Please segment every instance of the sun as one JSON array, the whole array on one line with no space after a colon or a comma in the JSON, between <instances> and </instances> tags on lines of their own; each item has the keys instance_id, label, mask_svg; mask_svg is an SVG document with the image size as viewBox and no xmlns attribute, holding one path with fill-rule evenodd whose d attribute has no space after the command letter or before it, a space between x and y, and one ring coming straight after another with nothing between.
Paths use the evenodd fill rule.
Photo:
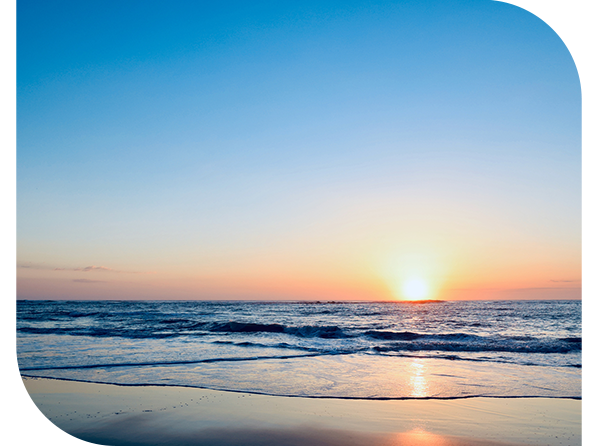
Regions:
<instances>
[{"instance_id":1,"label":"sun","mask_svg":"<svg viewBox=\"0 0 600 446\"><path fill-rule=\"evenodd\" d=\"M402 293L404 297L410 300L422 300L427 298L430 292L429 286L423 279L419 278L410 278L402 283Z\"/></svg>"},{"instance_id":2,"label":"sun","mask_svg":"<svg viewBox=\"0 0 600 446\"><path fill-rule=\"evenodd\" d=\"M417 249L410 250L406 247L395 247L395 254L391 254L381 262L381 274L388 287L391 297L396 300L411 301L420 301L437 299L448 273L446 265L448 264L447 259L432 248L422 246Z\"/></svg>"}]
</instances>

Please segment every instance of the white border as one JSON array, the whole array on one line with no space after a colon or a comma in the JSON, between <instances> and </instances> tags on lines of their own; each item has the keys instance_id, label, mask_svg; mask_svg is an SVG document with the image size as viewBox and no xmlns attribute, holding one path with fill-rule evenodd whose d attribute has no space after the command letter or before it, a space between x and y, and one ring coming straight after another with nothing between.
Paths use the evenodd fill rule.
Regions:
<instances>
[{"instance_id":1,"label":"white border","mask_svg":"<svg viewBox=\"0 0 600 446\"><path fill-rule=\"evenodd\" d=\"M591 444L597 436L596 403L600 395L597 375L597 360L594 354L599 332L597 322L600 292L598 277L598 254L600 247L600 239L598 232L600 221L598 194L600 190L599 153L600 91L598 87L600 76L600 65L598 61L597 45L600 40L600 33L597 23L599 15L594 13L598 10L597 3L592 0L510 0L505 2L522 8L534 14L554 30L568 48L578 69L582 92L583 206L583 238L582 242L583 258L583 289L582 294L584 347L583 352L583 445Z\"/></svg>"},{"instance_id":2,"label":"white border","mask_svg":"<svg viewBox=\"0 0 600 446\"><path fill-rule=\"evenodd\" d=\"M16 388L15 379L16 357L16 324L15 320L16 310L16 287L15 283L16 269L15 263L16 253L16 147L17 143L16 124L16 100L17 46L16 1L7 1L0 6L0 37L2 53L0 76L0 114L0 133L2 137L2 146L0 158L0 181L2 209L0 247L1 256L0 261L2 300L2 407L3 441L14 444L16 440L15 420L16 416Z\"/></svg>"}]
</instances>

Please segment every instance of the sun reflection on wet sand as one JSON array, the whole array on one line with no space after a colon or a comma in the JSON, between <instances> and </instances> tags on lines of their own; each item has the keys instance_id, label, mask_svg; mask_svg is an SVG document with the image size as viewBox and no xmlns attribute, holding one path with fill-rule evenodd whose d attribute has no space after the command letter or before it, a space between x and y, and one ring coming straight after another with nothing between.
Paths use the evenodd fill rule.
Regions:
<instances>
[{"instance_id":1,"label":"sun reflection on wet sand","mask_svg":"<svg viewBox=\"0 0 600 446\"><path fill-rule=\"evenodd\" d=\"M428 396L428 383L425 374L425 364L419 359L414 359L410 366L409 372L410 376L410 384L412 388L411 393L411 397L424 397Z\"/></svg>"},{"instance_id":2,"label":"sun reflection on wet sand","mask_svg":"<svg viewBox=\"0 0 600 446\"><path fill-rule=\"evenodd\" d=\"M446 437L434 434L421 429L415 429L411 431L395 434L385 446L453 446L457 444L451 441Z\"/></svg>"}]
</instances>

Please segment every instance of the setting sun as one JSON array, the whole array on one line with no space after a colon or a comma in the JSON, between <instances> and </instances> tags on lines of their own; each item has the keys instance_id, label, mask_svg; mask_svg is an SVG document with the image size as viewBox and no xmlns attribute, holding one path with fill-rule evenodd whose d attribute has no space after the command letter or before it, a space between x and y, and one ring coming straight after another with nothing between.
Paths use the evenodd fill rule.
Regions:
<instances>
[{"instance_id":1,"label":"setting sun","mask_svg":"<svg viewBox=\"0 0 600 446\"><path fill-rule=\"evenodd\" d=\"M402 293L405 298L412 300L419 300L426 299L429 294L429 286L423 279L419 278L412 278L403 283L402 289Z\"/></svg>"},{"instance_id":2,"label":"setting sun","mask_svg":"<svg viewBox=\"0 0 600 446\"><path fill-rule=\"evenodd\" d=\"M421 300L438 299L439 294L443 292L443 287L449 272L448 266L450 262L446 247L435 248L426 243L409 245L398 245L391 247L390 251L395 253L389 255L387 262L383 263L380 268L381 274L395 300Z\"/></svg>"}]
</instances>

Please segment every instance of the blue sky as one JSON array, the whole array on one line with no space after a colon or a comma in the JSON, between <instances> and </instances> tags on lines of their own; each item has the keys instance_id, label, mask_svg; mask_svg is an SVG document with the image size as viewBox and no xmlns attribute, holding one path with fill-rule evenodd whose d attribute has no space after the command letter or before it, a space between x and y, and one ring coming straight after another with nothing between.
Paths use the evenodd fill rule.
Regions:
<instances>
[{"instance_id":1,"label":"blue sky","mask_svg":"<svg viewBox=\"0 0 600 446\"><path fill-rule=\"evenodd\" d=\"M251 269L252 259L263 258L266 266L286 263L285 272L272 268L275 276L294 276L326 288L343 288L344 278L366 268L384 245L417 245L439 239L441 245L453 244L448 263L480 264L483 255L508 260L526 251L527 265L537 278L525 286L506 263L490 259L488 269L499 271L493 287L502 282L539 289L544 281L577 279L581 248L581 99L576 67L560 38L538 18L512 5L488 1L458 2L263 2L129 2L18 2L17 114L18 260L23 264L78 268L99 264L118 270L150 270L166 284L198 280L233 277L242 284L236 294L257 296L261 287L243 280L266 283L268 272ZM30 283L63 283L55 294L66 293L74 277L51 277L42 267L34 273L25 268L20 288L29 297L37 296ZM323 265L335 264L340 269L331 280L319 276ZM362 283L347 286L374 290L372 280L365 277ZM128 296L116 284L111 296ZM188 286L202 298L202 285ZM455 253L468 244L470 254ZM554 259L552 265L541 264L541 258ZM347 266L340 259L354 258Z\"/></svg>"}]
</instances>

